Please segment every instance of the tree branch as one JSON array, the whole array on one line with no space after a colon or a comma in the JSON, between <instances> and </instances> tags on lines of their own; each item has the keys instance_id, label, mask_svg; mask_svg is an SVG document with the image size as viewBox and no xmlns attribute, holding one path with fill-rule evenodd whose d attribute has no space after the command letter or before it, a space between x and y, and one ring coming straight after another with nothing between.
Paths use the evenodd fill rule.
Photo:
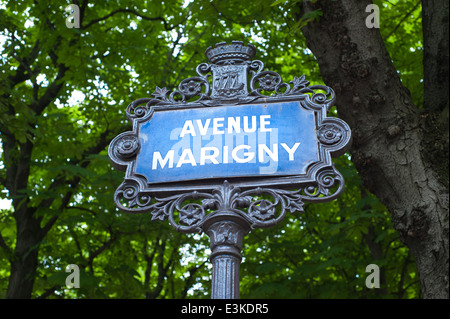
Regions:
<instances>
[{"instance_id":1,"label":"tree branch","mask_svg":"<svg viewBox=\"0 0 450 319\"><path fill-rule=\"evenodd\" d=\"M162 21L164 25L165 31L169 31L175 28L177 25L170 27L169 26L167 21L162 17L149 17L141 14L134 10L130 9L118 9L114 11L113 11L105 16L100 18L94 19L84 26L80 26L82 27L80 28L84 30L99 22L105 20L118 13L130 13L143 19L149 21Z\"/></svg>"},{"instance_id":2,"label":"tree branch","mask_svg":"<svg viewBox=\"0 0 450 319\"><path fill-rule=\"evenodd\" d=\"M93 267L92 265L95 258L99 255L105 250L110 247L112 243L116 240L116 237L112 235L111 231L109 240L105 242L104 244L97 249L91 254L89 254L88 262L88 266L90 270L91 274L93 271Z\"/></svg>"},{"instance_id":3,"label":"tree branch","mask_svg":"<svg viewBox=\"0 0 450 319\"><path fill-rule=\"evenodd\" d=\"M62 285L55 285L53 286L45 291L45 292L36 298L37 299L45 299L51 295L55 293L55 291L62 287L60 286Z\"/></svg>"},{"instance_id":4,"label":"tree branch","mask_svg":"<svg viewBox=\"0 0 450 319\"><path fill-rule=\"evenodd\" d=\"M250 19L249 21L241 21L234 19L231 18L227 15L226 15L215 6L213 2L210 3L210 4L212 8L216 11L219 17L223 17L224 19L236 24L245 25L250 25L254 23L254 21L260 22L262 20L253 19L255 20Z\"/></svg>"},{"instance_id":5,"label":"tree branch","mask_svg":"<svg viewBox=\"0 0 450 319\"><path fill-rule=\"evenodd\" d=\"M184 288L181 294L181 299L185 299L188 291L191 287L191 286L194 281L195 277L194 278L195 273L199 270L206 264L208 260L203 261L200 265L196 266L193 267L188 270L189 274L189 276L185 282Z\"/></svg>"},{"instance_id":6,"label":"tree branch","mask_svg":"<svg viewBox=\"0 0 450 319\"><path fill-rule=\"evenodd\" d=\"M145 241L144 245L144 249L143 254L144 252L145 259L147 263L145 272L144 277L144 287L147 287L150 281L151 272L153 264L153 260L156 254L156 251L158 247L155 247L150 255L146 255L148 254L146 253L148 248L147 243L147 241ZM158 243L159 239L158 237L156 242Z\"/></svg>"},{"instance_id":7,"label":"tree branch","mask_svg":"<svg viewBox=\"0 0 450 319\"><path fill-rule=\"evenodd\" d=\"M49 104L57 97L60 90L64 85L66 83L62 80L65 74L68 69L64 64L59 64L58 67L59 68L58 73L56 77L51 84L50 84L45 92L38 101L36 101L29 107L35 111L36 115L40 115Z\"/></svg>"},{"instance_id":8,"label":"tree branch","mask_svg":"<svg viewBox=\"0 0 450 319\"><path fill-rule=\"evenodd\" d=\"M410 252L408 249L408 252L403 264L399 282L398 285L398 289L397 294L399 299L401 299L402 298L405 291L404 287L403 286L405 278L407 271L407 267L409 263L410 256Z\"/></svg>"},{"instance_id":9,"label":"tree branch","mask_svg":"<svg viewBox=\"0 0 450 319\"><path fill-rule=\"evenodd\" d=\"M7 77L11 84L10 89L14 88L16 85L30 79L33 73L30 66L36 59L40 50L40 42L38 39L31 50L30 54L26 57L22 59L14 54L12 55L20 64L14 75ZM15 35L11 36L15 39Z\"/></svg>"},{"instance_id":10,"label":"tree branch","mask_svg":"<svg viewBox=\"0 0 450 319\"><path fill-rule=\"evenodd\" d=\"M93 211L93 210L82 207L76 206L68 206L64 208L67 209L73 209L85 211L91 213L95 217L97 216L97 212Z\"/></svg>"},{"instance_id":11,"label":"tree branch","mask_svg":"<svg viewBox=\"0 0 450 319\"><path fill-rule=\"evenodd\" d=\"M59 208L59 211L61 211L68 207L71 198L77 186L81 180L80 176L76 176L69 181L65 181L67 180L63 172L62 174L55 178L51 185L48 187L48 192L55 191L62 185L70 184L72 190L67 192L64 197L62 203ZM103 150L109 143L111 141L107 137L110 131L105 131L99 136L98 143L85 151L79 160L72 161L71 163L75 165L79 164L81 168L86 168L90 163L91 161L86 159L87 156L93 154L97 154ZM52 227L59 217L59 215L54 215L44 226L42 229L42 235L44 236ZM56 198L48 198L50 199L43 200L40 204L41 207L49 208L53 203Z\"/></svg>"},{"instance_id":12,"label":"tree branch","mask_svg":"<svg viewBox=\"0 0 450 319\"><path fill-rule=\"evenodd\" d=\"M13 256L13 252L11 248L7 245L3 237L0 232L0 247L2 248L7 252L8 256Z\"/></svg>"},{"instance_id":13,"label":"tree branch","mask_svg":"<svg viewBox=\"0 0 450 319\"><path fill-rule=\"evenodd\" d=\"M414 12L418 6L421 2L421 0L419 0L410 11L408 11L398 23L391 31L388 35L383 38L383 41L386 41L390 36L396 32L396 31L405 20L410 16L412 12Z\"/></svg>"}]
</instances>

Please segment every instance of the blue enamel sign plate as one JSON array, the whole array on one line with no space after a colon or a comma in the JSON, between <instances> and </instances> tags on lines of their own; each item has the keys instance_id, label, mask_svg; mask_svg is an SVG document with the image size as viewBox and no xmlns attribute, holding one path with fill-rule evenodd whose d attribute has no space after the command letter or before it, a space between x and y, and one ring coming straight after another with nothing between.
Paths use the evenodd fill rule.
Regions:
<instances>
[{"instance_id":1,"label":"blue enamel sign plate","mask_svg":"<svg viewBox=\"0 0 450 319\"><path fill-rule=\"evenodd\" d=\"M304 174L310 164L319 161L319 145L316 132L316 113L303 107L299 101L266 103L202 108L155 110L148 120L139 124L138 131L140 150L136 158L135 173L144 176L149 184L216 178L273 176L287 176Z\"/></svg>"}]
</instances>

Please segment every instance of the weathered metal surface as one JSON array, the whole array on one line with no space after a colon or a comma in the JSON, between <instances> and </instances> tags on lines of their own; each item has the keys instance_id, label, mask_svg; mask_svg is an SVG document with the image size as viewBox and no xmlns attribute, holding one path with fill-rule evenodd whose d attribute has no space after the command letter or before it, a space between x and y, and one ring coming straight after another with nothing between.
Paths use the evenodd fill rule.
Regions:
<instances>
[{"instance_id":1,"label":"weathered metal surface","mask_svg":"<svg viewBox=\"0 0 450 319\"><path fill-rule=\"evenodd\" d=\"M337 198L344 190L344 179L334 166L330 158L343 154L350 144L351 132L346 122L334 117L326 117L336 98L331 88L321 85L310 86L304 75L285 83L277 72L264 70L264 63L252 59L256 51L254 46L234 41L229 45L221 43L205 51L210 62L197 65L197 75L180 82L176 92L157 87L152 98L145 98L132 102L125 111L134 129L119 135L111 142L108 153L113 165L118 169L126 172L124 182L117 188L114 197L117 207L128 213L150 213L152 220L167 220L178 231L187 233L203 231L211 237L213 272L213 298L237 298L239 294L239 269L242 238L253 228L271 227L282 221L287 212L302 212L304 202L324 202ZM250 127L255 119L256 128Z\"/></svg>"},{"instance_id":2,"label":"weathered metal surface","mask_svg":"<svg viewBox=\"0 0 450 319\"><path fill-rule=\"evenodd\" d=\"M239 299L239 286L240 264L242 259L241 252L243 241L243 237L248 233L249 229L248 225L242 220L238 221L232 216L231 221L227 213L223 213L221 217L217 216L215 222L206 228L206 232L210 238L211 242L211 253L210 260L213 265L211 299Z\"/></svg>"}]
</instances>

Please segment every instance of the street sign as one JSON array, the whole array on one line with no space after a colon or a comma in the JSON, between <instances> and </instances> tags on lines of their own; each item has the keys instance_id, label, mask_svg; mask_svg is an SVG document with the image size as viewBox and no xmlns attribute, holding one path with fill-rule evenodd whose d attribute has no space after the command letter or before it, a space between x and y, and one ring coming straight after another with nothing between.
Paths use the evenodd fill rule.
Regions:
<instances>
[{"instance_id":1,"label":"street sign","mask_svg":"<svg viewBox=\"0 0 450 319\"><path fill-rule=\"evenodd\" d=\"M316 115L314 111L306 109L297 101L281 102L175 110L155 111L145 123L139 123L138 132L141 149L136 158L136 173L146 178L148 183L160 183L180 181L219 178L298 175L305 174L309 165L320 161L319 146L316 131Z\"/></svg>"},{"instance_id":2,"label":"street sign","mask_svg":"<svg viewBox=\"0 0 450 319\"><path fill-rule=\"evenodd\" d=\"M252 60L257 48L235 40L229 45L222 42L204 52L210 62L197 65L197 75L181 81L175 91L157 87L151 98L142 98L131 103L126 110L127 116L133 125L133 130L120 134L111 142L108 153L112 163L116 168L125 172L124 182L117 188L114 197L116 206L123 211L131 213L150 213L152 220L167 220L178 232L205 232L211 239L211 261L213 265L211 298L237 298L239 294L239 270L243 237L252 229L274 226L283 220L287 212L302 212L304 202L323 202L335 199L344 191L344 179L332 162L331 157L342 155L348 147L351 139L351 131L347 124L338 118L327 116L334 102L334 92L330 87L319 85L310 86L304 75L285 83L277 72L264 70L263 61Z\"/></svg>"}]
</instances>

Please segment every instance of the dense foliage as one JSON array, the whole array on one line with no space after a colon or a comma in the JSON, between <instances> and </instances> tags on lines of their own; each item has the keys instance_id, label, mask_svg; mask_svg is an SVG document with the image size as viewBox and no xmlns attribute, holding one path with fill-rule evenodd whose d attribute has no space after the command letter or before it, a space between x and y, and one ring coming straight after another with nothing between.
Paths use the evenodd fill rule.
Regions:
<instances>
[{"instance_id":1,"label":"dense foliage","mask_svg":"<svg viewBox=\"0 0 450 319\"><path fill-rule=\"evenodd\" d=\"M81 8L81 28L67 28L65 7L71 2L0 1L0 165L0 197L12 203L0 209L0 297L6 297L13 260L18 257L15 248L22 235L18 230L18 211L24 209L39 222L41 238L30 250L38 250L38 268L28 276L34 276L32 298L208 298L210 279L207 236L178 234L165 223L153 223L149 215L125 215L115 208L112 197L124 174L113 169L107 156L107 146L113 137L131 127L125 116L125 107L134 100L152 95L156 86L174 89L182 79L193 75L198 64L205 61L204 50L218 42L236 40L253 43L258 49L257 58L263 61L268 69L277 71L287 80L303 74L313 84L322 83L317 62L304 43L300 28L309 19L320 18L320 11L298 22L297 2L263 1L109 1L101 2L75 1ZM336 201L325 204L306 205L304 214L291 216L274 229L254 230L245 238L241 271L241 298L420 298L420 289L414 261L394 230L387 211L380 202L363 187L349 157L345 155L335 161L348 183L344 195ZM417 105L421 105L423 96L422 73L421 4L415 1L393 0L381 3L381 32L396 67ZM381 266L381 289L367 289L365 268L369 263ZM66 289L66 267L76 263L81 270L80 289ZM12 184L10 175L14 170L17 175Z\"/></svg>"}]
</instances>

